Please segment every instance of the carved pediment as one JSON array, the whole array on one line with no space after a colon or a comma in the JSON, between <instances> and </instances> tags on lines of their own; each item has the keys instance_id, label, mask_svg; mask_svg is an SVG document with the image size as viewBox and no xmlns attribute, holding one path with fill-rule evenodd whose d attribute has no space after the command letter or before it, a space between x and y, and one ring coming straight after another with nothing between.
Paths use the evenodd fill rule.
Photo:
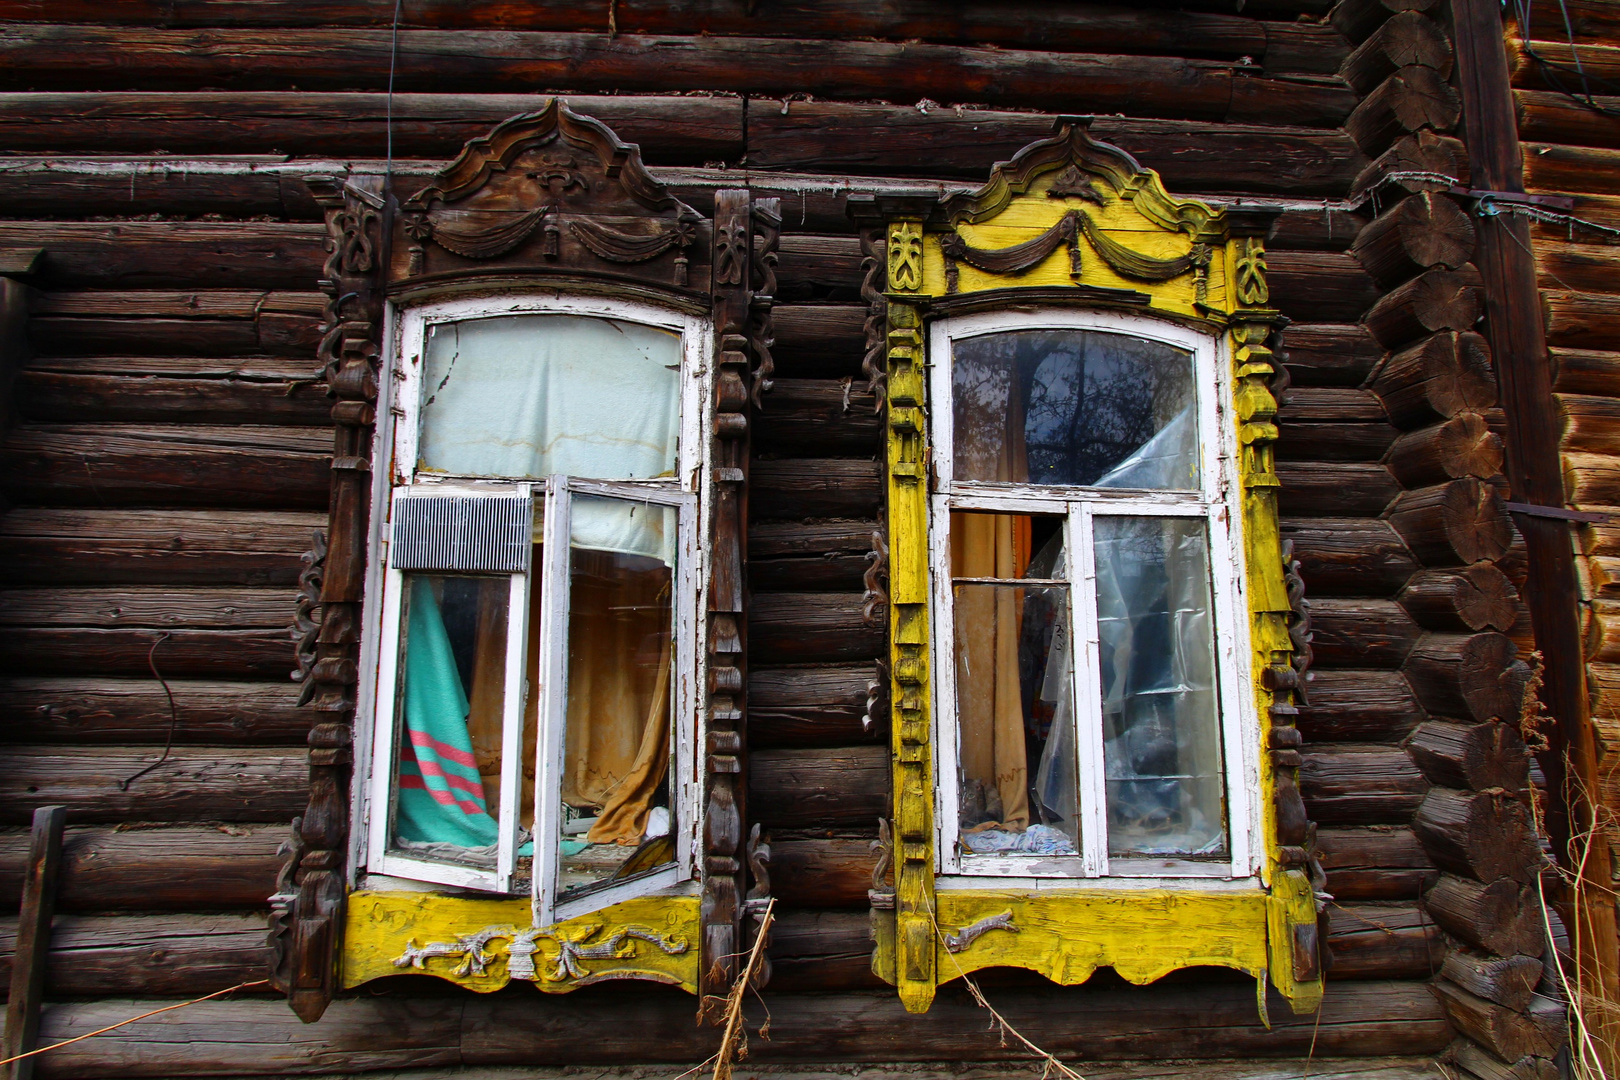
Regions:
<instances>
[{"instance_id":1,"label":"carved pediment","mask_svg":"<svg viewBox=\"0 0 1620 1080\"><path fill-rule=\"evenodd\" d=\"M636 145L623 143L600 121L574 113L560 99L552 99L543 109L506 120L485 136L468 142L458 157L419 191L402 202L395 247L394 280L416 283L444 278L539 271L628 278L648 284L708 292L709 223L692 208L674 197L646 171Z\"/></svg>"}]
</instances>

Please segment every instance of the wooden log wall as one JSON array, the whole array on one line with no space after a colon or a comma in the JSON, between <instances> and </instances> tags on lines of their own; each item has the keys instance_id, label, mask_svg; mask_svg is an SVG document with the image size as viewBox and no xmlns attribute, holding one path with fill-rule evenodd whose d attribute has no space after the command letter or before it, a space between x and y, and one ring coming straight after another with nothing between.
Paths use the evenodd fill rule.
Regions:
<instances>
[{"instance_id":1,"label":"wooden log wall","mask_svg":"<svg viewBox=\"0 0 1620 1080\"><path fill-rule=\"evenodd\" d=\"M1319 669L1299 724L1308 741L1301 783L1328 878L1334 982L1319 1026L1273 1001L1269 1033L1255 1017L1252 984L1201 971L1138 989L1102 973L1082 988L992 986L997 1006L1034 1040L1073 1057L1254 1056L1436 1054L1455 1023L1424 985L1446 958L1425 891L1469 878L1415 830L1432 783L1402 741L1434 724L1478 724L1518 631L1510 531L1493 484L1491 370L1473 335L1466 228L1412 173L1457 169L1447 46L1432 4L1303 0L1094 5L765 0L621 0L609 7L405 1L392 109L394 170L401 192L462 144L557 89L641 148L660 178L705 212L720 185L782 198L775 383L755 422L749 559L751 812L770 831L780 919L773 940L772 1041L754 1043L754 1060L996 1059L1014 1056L954 989L916 1020L869 973L866 910L878 818L888 811L883 675L881 427L865 361L866 254L843 209L849 193L933 194L983 181L993 163L1049 132L1055 112L1102 113L1091 131L1133 152L1178 194L1277 201L1285 209L1268 251L1273 300L1291 320L1279 460L1285 523L1312 599ZM314 386L323 226L301 177L386 153L392 0L336 5L257 0L134 0L117 6L1 0L0 251L40 249L27 358L3 452L0 736L14 744L0 769L9 822L0 833L0 903L14 904L29 800L66 803L71 813L45 1037L75 1033L136 1011L98 997L185 998L256 976L264 964L248 930L272 887L276 845L303 799L306 726L289 672L300 558L325 518L329 404ZM404 976L337 1002L320 1023L304 1029L279 1002L219 1001L190 1014L213 1033L190 1044L187 1069L225 1074L349 1071L405 1063L697 1061L710 1051L686 996L607 986L566 997L467 998ZM50 1076L173 1074L172 1025L156 1020L41 1064ZM174 744L165 763L121 791L118 782L159 758L172 722L152 661L174 694ZM623 1038L610 1046L576 1036L609 1017ZM1342 208L1376 191L1381 214ZM147 943L168 953L160 976Z\"/></svg>"}]
</instances>

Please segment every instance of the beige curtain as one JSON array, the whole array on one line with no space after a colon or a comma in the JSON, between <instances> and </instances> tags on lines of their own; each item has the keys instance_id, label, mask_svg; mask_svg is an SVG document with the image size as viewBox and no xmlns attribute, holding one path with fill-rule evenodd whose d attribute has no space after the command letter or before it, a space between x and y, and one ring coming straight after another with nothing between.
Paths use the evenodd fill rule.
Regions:
<instances>
[{"instance_id":1,"label":"beige curtain","mask_svg":"<svg viewBox=\"0 0 1620 1080\"><path fill-rule=\"evenodd\" d=\"M1030 824L1028 770L1018 653L1024 597L1015 589L980 586L956 588L957 701L963 778L999 795L1002 825L1021 831ZM981 458L976 474L1014 483L1028 480L1023 399L1013 365L1010 377L1003 385L1006 395L982 394L956 404L957 455ZM952 512L950 534L952 576L1018 578L1026 573L1031 553L1031 524L1028 516Z\"/></svg>"}]
</instances>

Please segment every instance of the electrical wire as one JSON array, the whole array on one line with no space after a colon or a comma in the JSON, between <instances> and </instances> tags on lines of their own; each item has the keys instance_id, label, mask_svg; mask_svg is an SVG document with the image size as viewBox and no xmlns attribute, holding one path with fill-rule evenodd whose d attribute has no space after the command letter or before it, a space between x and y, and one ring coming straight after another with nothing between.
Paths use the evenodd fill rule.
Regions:
<instances>
[{"instance_id":1,"label":"electrical wire","mask_svg":"<svg viewBox=\"0 0 1620 1080\"><path fill-rule=\"evenodd\" d=\"M1530 25L1533 0L1513 0L1515 14L1518 20L1524 53L1535 62L1553 90L1605 116L1620 117L1620 108L1605 106L1596 100L1592 85L1594 81L1602 85L1602 92L1609 94L1620 94L1620 84L1606 78L1589 74L1581 61L1566 0L1558 0L1573 65L1548 59L1537 52L1532 43ZM1566 86L1563 77L1572 76L1579 81L1579 92Z\"/></svg>"}]
</instances>

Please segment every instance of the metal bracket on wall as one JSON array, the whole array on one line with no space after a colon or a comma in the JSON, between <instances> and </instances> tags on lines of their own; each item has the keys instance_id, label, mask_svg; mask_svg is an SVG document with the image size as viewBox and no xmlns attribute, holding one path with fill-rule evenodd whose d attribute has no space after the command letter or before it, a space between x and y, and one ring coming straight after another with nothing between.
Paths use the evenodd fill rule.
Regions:
<instances>
[{"instance_id":1,"label":"metal bracket on wall","mask_svg":"<svg viewBox=\"0 0 1620 1080\"><path fill-rule=\"evenodd\" d=\"M1518 502L1504 502L1503 506L1510 512L1524 514L1528 516L1562 520L1583 523L1603 524L1611 521L1614 515L1607 513L1569 510L1565 508Z\"/></svg>"}]
</instances>

